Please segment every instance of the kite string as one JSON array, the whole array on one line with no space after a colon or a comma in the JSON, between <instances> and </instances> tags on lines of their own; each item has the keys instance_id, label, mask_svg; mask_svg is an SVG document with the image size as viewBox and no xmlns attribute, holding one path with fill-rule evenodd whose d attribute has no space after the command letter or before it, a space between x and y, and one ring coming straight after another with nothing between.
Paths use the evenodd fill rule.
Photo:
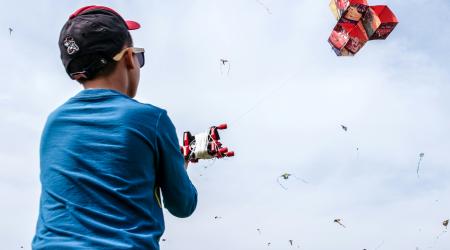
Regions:
<instances>
[{"instance_id":1,"label":"kite string","mask_svg":"<svg viewBox=\"0 0 450 250\"><path fill-rule=\"evenodd\" d=\"M298 70L297 72L296 72L292 74L269 92L264 95L244 112L240 115L238 116L230 122L228 123L232 124L235 124L250 113L266 100L268 98L272 95L280 90L288 84L290 80L299 74Z\"/></svg>"},{"instance_id":2,"label":"kite string","mask_svg":"<svg viewBox=\"0 0 450 250\"><path fill-rule=\"evenodd\" d=\"M256 2L264 8L265 8L269 15L270 14L271 16L272 13L268 6L265 4L260 0L256 0Z\"/></svg>"},{"instance_id":3,"label":"kite string","mask_svg":"<svg viewBox=\"0 0 450 250\"><path fill-rule=\"evenodd\" d=\"M227 75L229 75L230 71L231 65L229 61L224 62L226 61L222 62L218 62L220 63L220 72L222 76L223 74L223 67L227 67Z\"/></svg>"},{"instance_id":4,"label":"kite string","mask_svg":"<svg viewBox=\"0 0 450 250\"><path fill-rule=\"evenodd\" d=\"M381 248L384 244L384 239L383 241L373 250L377 250Z\"/></svg>"}]
</instances>

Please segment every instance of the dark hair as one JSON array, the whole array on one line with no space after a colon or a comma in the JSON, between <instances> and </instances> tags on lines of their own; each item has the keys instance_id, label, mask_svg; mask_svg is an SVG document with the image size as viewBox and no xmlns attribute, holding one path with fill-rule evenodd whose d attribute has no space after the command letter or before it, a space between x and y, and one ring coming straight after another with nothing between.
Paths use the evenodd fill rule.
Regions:
<instances>
[{"instance_id":1,"label":"dark hair","mask_svg":"<svg viewBox=\"0 0 450 250\"><path fill-rule=\"evenodd\" d=\"M117 62L110 58L106 57L100 53L96 53L94 54L90 54L81 56L77 58L73 59L68 68L69 72L83 71L79 69L81 69L92 66L94 64L98 64L94 67L97 67L91 73L89 77L76 80L82 84L87 80L92 80L99 77L103 76L107 76L111 74L116 68ZM133 41L130 33L128 32L127 38L123 47L133 47ZM107 60L107 64L99 64L100 60Z\"/></svg>"}]
</instances>

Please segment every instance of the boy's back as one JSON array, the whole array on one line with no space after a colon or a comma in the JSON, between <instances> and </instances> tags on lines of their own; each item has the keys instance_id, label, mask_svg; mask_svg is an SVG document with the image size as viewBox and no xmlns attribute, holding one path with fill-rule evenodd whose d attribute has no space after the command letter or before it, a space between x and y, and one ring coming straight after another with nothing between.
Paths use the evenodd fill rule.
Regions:
<instances>
[{"instance_id":1,"label":"boy's back","mask_svg":"<svg viewBox=\"0 0 450 250\"><path fill-rule=\"evenodd\" d=\"M158 189L162 188L166 207L175 215L181 217L189 216L195 209L197 198L197 193L186 174L178 174L185 172L174 127L164 110L150 105L140 103L117 91L104 89L88 89L82 91L52 113L49 117L42 136L40 153L42 190L40 212L33 249L159 249L158 241L164 230L164 224Z\"/></svg>"}]
</instances>

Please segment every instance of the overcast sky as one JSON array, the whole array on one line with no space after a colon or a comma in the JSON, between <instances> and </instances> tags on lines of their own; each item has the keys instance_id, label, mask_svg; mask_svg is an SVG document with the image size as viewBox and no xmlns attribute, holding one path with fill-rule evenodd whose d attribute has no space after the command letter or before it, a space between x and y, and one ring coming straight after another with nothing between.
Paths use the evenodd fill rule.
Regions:
<instances>
[{"instance_id":1,"label":"overcast sky","mask_svg":"<svg viewBox=\"0 0 450 250\"><path fill-rule=\"evenodd\" d=\"M59 57L57 42L60 29L72 12L83 5L95 4L112 6L125 17L140 22L143 28L133 32L135 46L146 48L147 64L142 70L138 100L167 109L180 137L185 129L196 133L223 122L229 122L229 129L222 133L223 142L237 153L235 158L192 165L188 172L199 191L199 204L196 212L188 219L176 219L166 212L166 232L160 248L168 250L187 249L209 250L286 249L295 248L313 250L336 249L400 250L413 249L450 250L450 234L444 232L443 221L450 218L450 72L449 68L450 20L450 2L446 0L371 0L371 5L388 4L401 22L386 41L370 41L354 58L337 58L326 40L336 22L328 7L328 0L291 0L85 1L2 1L0 20L0 74L2 78L0 97L0 242L2 249L29 249L36 223L40 190L39 175L39 140L47 115L82 88L67 78ZM305 180L307 184L294 178L286 183L287 191L278 185L277 177L286 172ZM221 57L230 60L230 72L220 66ZM421 152L425 153L418 178L416 170ZM332 222L339 217L346 229ZM341 123L349 127L347 133L340 128ZM15 29L10 36L8 27Z\"/></svg>"}]
</instances>

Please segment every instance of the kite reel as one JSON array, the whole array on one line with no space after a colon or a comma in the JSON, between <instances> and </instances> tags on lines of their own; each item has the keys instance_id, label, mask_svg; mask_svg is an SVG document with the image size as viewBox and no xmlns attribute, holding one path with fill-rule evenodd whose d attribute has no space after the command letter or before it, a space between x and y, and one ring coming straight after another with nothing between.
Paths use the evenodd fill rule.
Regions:
<instances>
[{"instance_id":1,"label":"kite reel","mask_svg":"<svg viewBox=\"0 0 450 250\"><path fill-rule=\"evenodd\" d=\"M188 131L183 133L183 144L181 147L181 151L186 161L190 162L195 163L199 161L199 159L208 159L230 157L234 156L234 151L228 151L228 147L223 147L219 136L218 130L222 130L227 129L227 124L220 124L222 125L214 126L210 127L209 131L192 136L192 134Z\"/></svg>"}]
</instances>

